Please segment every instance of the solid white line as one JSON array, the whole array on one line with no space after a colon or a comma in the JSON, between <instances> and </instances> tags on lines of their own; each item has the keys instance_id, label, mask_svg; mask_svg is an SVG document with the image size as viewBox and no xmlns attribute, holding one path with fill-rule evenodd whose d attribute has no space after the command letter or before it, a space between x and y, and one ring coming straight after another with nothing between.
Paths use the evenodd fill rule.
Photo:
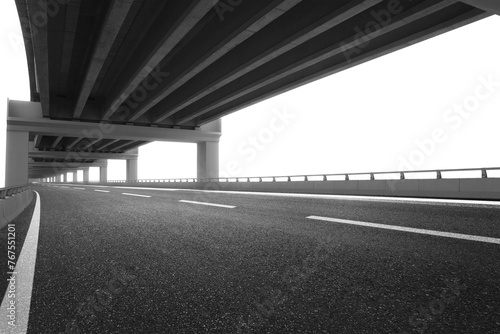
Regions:
<instances>
[{"instance_id":1,"label":"solid white line","mask_svg":"<svg viewBox=\"0 0 500 334\"><path fill-rule=\"evenodd\" d=\"M111 191L103 190L95 190L93 191L98 192L108 193Z\"/></svg>"},{"instance_id":2,"label":"solid white line","mask_svg":"<svg viewBox=\"0 0 500 334\"><path fill-rule=\"evenodd\" d=\"M373 223L357 221L341 219L324 217L316 216L308 216L307 219L311 219L346 224L354 225L377 228L393 230L407 232L437 236L444 237L467 240L496 244L500 244L500 239L496 238L487 237L471 235L448 232L439 231L407 227L391 225Z\"/></svg>"},{"instance_id":3,"label":"solid white line","mask_svg":"<svg viewBox=\"0 0 500 334\"><path fill-rule=\"evenodd\" d=\"M400 197L378 196L356 195L343 195L321 194L287 193L266 192L246 191L207 190L182 188L142 187L110 186L87 185L91 187L106 187L111 188L134 189L157 191L184 191L212 193L234 194L241 195L267 196L282 197L328 199L340 200L381 202L396 203L425 204L430 205L440 205L463 206L463 205L485 207L496 207L500 206L500 201L490 200L472 200L450 199L428 198Z\"/></svg>"},{"instance_id":4,"label":"solid white line","mask_svg":"<svg viewBox=\"0 0 500 334\"><path fill-rule=\"evenodd\" d=\"M152 196L144 195L136 194L126 193L122 193L122 195L132 196L141 197L149 198Z\"/></svg>"},{"instance_id":5,"label":"solid white line","mask_svg":"<svg viewBox=\"0 0 500 334\"><path fill-rule=\"evenodd\" d=\"M2 314L0 318L0 327L3 333L26 333L28 326L29 315L32 291L35 265L36 261L39 232L40 218L40 195L35 191L36 197L36 202L34 211L28 231L20 254L15 269L16 274L15 277L15 298L8 298L8 293L5 294L1 306ZM7 308L12 300L15 300L16 312L16 326L14 327L8 324L9 319L7 316Z\"/></svg>"},{"instance_id":6,"label":"solid white line","mask_svg":"<svg viewBox=\"0 0 500 334\"><path fill-rule=\"evenodd\" d=\"M74 188L72 189L81 190L85 190L85 188L72 187Z\"/></svg>"},{"instance_id":7,"label":"solid white line","mask_svg":"<svg viewBox=\"0 0 500 334\"><path fill-rule=\"evenodd\" d=\"M298 198L332 199L341 200L363 201L384 202L394 203L403 202L414 204L446 205L460 205L485 206L500 206L500 201L488 200L471 200L449 199L427 198L399 197L374 196L358 195L343 195L321 194L288 193L263 192L243 191L208 190L192 189L179 189L179 190L199 192L214 193L239 194L259 196L293 197Z\"/></svg>"},{"instance_id":8,"label":"solid white line","mask_svg":"<svg viewBox=\"0 0 500 334\"><path fill-rule=\"evenodd\" d=\"M237 206L226 205L220 204L208 203L204 202L200 202L185 200L179 200L179 202L195 204L211 206L221 207L228 208L234 208Z\"/></svg>"}]
</instances>

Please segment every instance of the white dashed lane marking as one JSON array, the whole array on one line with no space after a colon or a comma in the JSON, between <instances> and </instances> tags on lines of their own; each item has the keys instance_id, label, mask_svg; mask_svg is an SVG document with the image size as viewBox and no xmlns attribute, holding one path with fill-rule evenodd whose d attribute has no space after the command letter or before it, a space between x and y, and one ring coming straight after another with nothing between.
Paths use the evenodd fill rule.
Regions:
<instances>
[{"instance_id":1,"label":"white dashed lane marking","mask_svg":"<svg viewBox=\"0 0 500 334\"><path fill-rule=\"evenodd\" d=\"M122 193L122 195L131 196L142 197L146 198L150 198L152 196L144 195L137 194L127 193Z\"/></svg>"},{"instance_id":2,"label":"white dashed lane marking","mask_svg":"<svg viewBox=\"0 0 500 334\"><path fill-rule=\"evenodd\" d=\"M108 193L111 191L103 190L95 190L93 191L98 192Z\"/></svg>"},{"instance_id":3,"label":"white dashed lane marking","mask_svg":"<svg viewBox=\"0 0 500 334\"><path fill-rule=\"evenodd\" d=\"M463 234L448 232L415 228L391 225L373 223L349 220L316 216L308 216L307 219L319 220L337 223L353 225L376 228L393 230L406 232L436 236L459 239L474 241L497 244L500 244L500 239L496 238L487 237Z\"/></svg>"},{"instance_id":4,"label":"white dashed lane marking","mask_svg":"<svg viewBox=\"0 0 500 334\"><path fill-rule=\"evenodd\" d=\"M179 202L195 204L202 205L213 206L227 208L236 208L236 206L227 205L211 203L201 202L192 201L184 200L179 200Z\"/></svg>"}]
</instances>

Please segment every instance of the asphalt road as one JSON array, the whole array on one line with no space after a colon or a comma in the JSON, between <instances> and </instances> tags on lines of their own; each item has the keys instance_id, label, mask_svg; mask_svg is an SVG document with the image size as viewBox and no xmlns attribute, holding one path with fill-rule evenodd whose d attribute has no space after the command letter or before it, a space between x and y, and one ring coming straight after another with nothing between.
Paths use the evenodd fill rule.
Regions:
<instances>
[{"instance_id":1,"label":"asphalt road","mask_svg":"<svg viewBox=\"0 0 500 334\"><path fill-rule=\"evenodd\" d=\"M500 333L500 244L489 243L311 219L306 217L315 216L496 238L500 238L500 206L361 200L224 193L208 193L196 191L132 189L67 185L63 187L35 186L40 195L41 213L38 247L29 320L28 333L378 333ZM224 205L220 206L200 205L192 201Z\"/></svg>"}]
</instances>

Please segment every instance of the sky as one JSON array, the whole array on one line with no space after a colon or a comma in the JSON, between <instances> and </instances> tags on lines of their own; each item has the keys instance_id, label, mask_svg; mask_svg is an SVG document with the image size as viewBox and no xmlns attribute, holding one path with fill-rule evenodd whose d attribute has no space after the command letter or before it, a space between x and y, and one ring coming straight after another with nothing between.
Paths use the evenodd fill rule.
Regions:
<instances>
[{"instance_id":1,"label":"sky","mask_svg":"<svg viewBox=\"0 0 500 334\"><path fill-rule=\"evenodd\" d=\"M219 148L220 176L266 176L459 168L500 167L500 154L498 148L500 141L500 62L500 43L496 42L500 28L500 16L493 16L480 21L311 83L238 111L222 119L222 135ZM5 157L5 109L7 97L14 100L29 100L29 91L26 58L14 1L3 1L0 8L1 48L0 105L0 176L4 175ZM156 142L139 147L139 178L148 179L196 177L196 144ZM109 160L108 180L125 179L125 161ZM91 169L91 179L98 179L98 168Z\"/></svg>"}]
</instances>

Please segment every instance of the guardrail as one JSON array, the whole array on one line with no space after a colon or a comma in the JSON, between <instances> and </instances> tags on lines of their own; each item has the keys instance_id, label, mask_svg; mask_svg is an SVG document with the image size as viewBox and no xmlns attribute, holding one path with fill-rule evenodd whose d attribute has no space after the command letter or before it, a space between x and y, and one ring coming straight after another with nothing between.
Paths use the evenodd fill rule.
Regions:
<instances>
[{"instance_id":1,"label":"guardrail","mask_svg":"<svg viewBox=\"0 0 500 334\"><path fill-rule=\"evenodd\" d=\"M354 176L365 176L369 177L369 180L379 180L376 176L387 175L398 175L398 180L404 180L408 174L429 173L435 173L435 179L443 179L443 173L452 172L467 172L474 171L481 172L481 178L488 178L488 171L500 170L500 167L490 167L488 168L474 168L452 169L436 169L426 170L404 171L365 172L345 173L322 174L300 175L272 176L231 177L207 178L203 179L193 178L156 179L120 180L108 180L107 183L150 183L189 182L275 182L286 182L307 181L311 181L316 178L320 181L338 181L332 178L338 177L342 177L344 181L349 181Z\"/></svg>"},{"instance_id":2,"label":"guardrail","mask_svg":"<svg viewBox=\"0 0 500 334\"><path fill-rule=\"evenodd\" d=\"M13 196L17 194L18 194L30 189L30 184L28 184L24 185L12 186L1 188L0 189L0 199L4 199L7 197Z\"/></svg>"}]
</instances>

